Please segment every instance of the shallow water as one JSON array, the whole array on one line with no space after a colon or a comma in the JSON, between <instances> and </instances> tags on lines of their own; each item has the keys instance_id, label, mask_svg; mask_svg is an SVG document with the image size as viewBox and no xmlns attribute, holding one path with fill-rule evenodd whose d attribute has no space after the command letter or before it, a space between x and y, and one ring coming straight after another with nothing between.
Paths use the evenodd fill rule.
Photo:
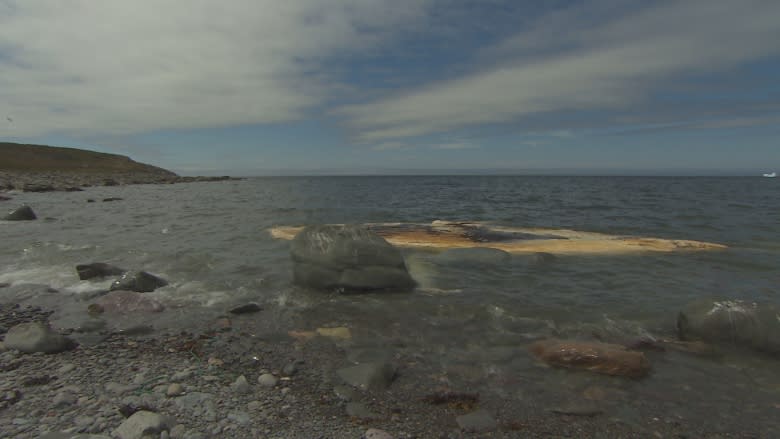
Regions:
<instances>
[{"instance_id":1,"label":"shallow water","mask_svg":"<svg viewBox=\"0 0 780 439\"><path fill-rule=\"evenodd\" d=\"M143 269L168 279L172 284L151 294L166 303L168 311L148 319L155 327L201 329L204 322L234 305L256 300L274 309L262 317L263 330L311 329L323 325L348 325L355 336L354 345L391 346L422 358L432 370L447 371L451 379L496 395L538 394L535 404L548 398L550 405L580 395L594 385L616 392L599 403L614 406L613 415L627 423L649 411L645 404L674 411L689 420L710 417L713 410L746 415L762 431L777 427L773 418L780 400L780 370L776 359L730 347L717 360L673 352L649 353L655 372L643 381L628 381L539 367L524 350L527 342L537 336L552 335L622 339L647 335L670 338L678 309L702 296L779 303L780 268L780 186L774 180L757 178L476 177L332 177L260 178L226 182L93 188L75 193L22 193L0 206L10 209L24 202L32 206L41 220L32 222L0 222L0 283L12 284L0 290L0 300L42 304L59 309L54 321L66 326L85 317L86 300L111 282L78 281L74 265L101 260L126 268ZM288 242L271 238L269 227L323 223L405 222L427 223L435 220L484 221L503 226L561 228L616 234L708 241L729 245L726 251L563 256L540 266L517 256L504 265L463 265L440 261L432 251L404 250L407 264L421 286L415 293L344 296L311 292L292 287ZM737 421L725 416L717 421L733 427ZM122 201L100 202L106 197L122 197ZM59 292L43 292L49 286Z\"/></svg>"}]
</instances>

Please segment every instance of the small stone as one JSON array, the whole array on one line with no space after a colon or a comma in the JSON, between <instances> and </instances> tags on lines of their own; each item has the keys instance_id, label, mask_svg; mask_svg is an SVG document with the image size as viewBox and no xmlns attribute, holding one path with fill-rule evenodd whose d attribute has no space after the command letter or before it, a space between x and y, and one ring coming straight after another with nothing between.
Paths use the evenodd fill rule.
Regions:
<instances>
[{"instance_id":1,"label":"small stone","mask_svg":"<svg viewBox=\"0 0 780 439\"><path fill-rule=\"evenodd\" d=\"M297 361L286 364L282 369L282 374L285 376L292 376L297 373L300 367L301 361Z\"/></svg>"},{"instance_id":2,"label":"small stone","mask_svg":"<svg viewBox=\"0 0 780 439\"><path fill-rule=\"evenodd\" d=\"M231 386L234 391L239 394L246 394L251 393L251 387L247 381L244 375L240 375L236 380Z\"/></svg>"},{"instance_id":3,"label":"small stone","mask_svg":"<svg viewBox=\"0 0 780 439\"><path fill-rule=\"evenodd\" d=\"M182 385L179 383L172 383L167 387L166 392L165 392L168 397L173 397L178 396L184 393L184 389Z\"/></svg>"},{"instance_id":4,"label":"small stone","mask_svg":"<svg viewBox=\"0 0 780 439\"><path fill-rule=\"evenodd\" d=\"M58 408L65 407L73 405L77 403L78 399L74 394L68 391L61 391L53 398L52 402L53 406Z\"/></svg>"},{"instance_id":5,"label":"small stone","mask_svg":"<svg viewBox=\"0 0 780 439\"><path fill-rule=\"evenodd\" d=\"M67 363L58 368L57 372L60 376L61 375L67 374L74 370L75 370L76 366L71 363Z\"/></svg>"},{"instance_id":6,"label":"small stone","mask_svg":"<svg viewBox=\"0 0 780 439\"><path fill-rule=\"evenodd\" d=\"M137 386L131 385L125 385L113 382L108 382L110 383L106 383L104 387L107 392L117 395L122 395L137 388Z\"/></svg>"},{"instance_id":7,"label":"small stone","mask_svg":"<svg viewBox=\"0 0 780 439\"><path fill-rule=\"evenodd\" d=\"M463 430L471 432L487 432L495 430L497 428L497 424L494 418L484 409L481 409L474 412L459 416L456 419L458 426Z\"/></svg>"},{"instance_id":8,"label":"small stone","mask_svg":"<svg viewBox=\"0 0 780 439\"><path fill-rule=\"evenodd\" d=\"M393 439L392 435L383 430L372 428L367 430L364 434L365 439Z\"/></svg>"},{"instance_id":9,"label":"small stone","mask_svg":"<svg viewBox=\"0 0 780 439\"><path fill-rule=\"evenodd\" d=\"M275 376L269 373L261 374L258 378L258 384L265 387L273 387L277 384L278 380Z\"/></svg>"},{"instance_id":10,"label":"small stone","mask_svg":"<svg viewBox=\"0 0 780 439\"><path fill-rule=\"evenodd\" d=\"M9 349L15 349L27 353L41 352L46 353L58 353L75 347L75 343L71 340L55 332L46 324L39 322L32 322L19 324L9 329L5 336L4 345Z\"/></svg>"},{"instance_id":11,"label":"small stone","mask_svg":"<svg viewBox=\"0 0 780 439\"><path fill-rule=\"evenodd\" d=\"M227 418L232 421L240 425L245 425L249 424L251 419L248 413L241 411L236 411L228 414Z\"/></svg>"}]
</instances>

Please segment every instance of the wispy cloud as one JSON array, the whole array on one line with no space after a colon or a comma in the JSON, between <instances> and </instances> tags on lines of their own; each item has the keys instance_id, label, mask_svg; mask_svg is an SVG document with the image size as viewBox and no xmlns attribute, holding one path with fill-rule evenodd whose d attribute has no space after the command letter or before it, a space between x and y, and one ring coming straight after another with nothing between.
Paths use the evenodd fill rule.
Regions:
<instances>
[{"instance_id":1,"label":"wispy cloud","mask_svg":"<svg viewBox=\"0 0 780 439\"><path fill-rule=\"evenodd\" d=\"M780 2L772 0L709 0L705 1L640 2L607 1L590 3L544 17L528 28L487 50L486 54L500 54L503 58L458 79L430 83L421 88L370 102L343 107L339 112L360 141L366 142L424 135L452 130L472 125L511 122L528 116L565 111L599 111L614 112L641 105L669 81L693 74L709 74L780 53ZM616 12L594 15L590 9ZM549 29L570 31L553 33Z\"/></svg>"},{"instance_id":2,"label":"wispy cloud","mask_svg":"<svg viewBox=\"0 0 780 439\"><path fill-rule=\"evenodd\" d=\"M0 114L14 117L13 135L22 137L58 133L94 132L120 134L175 128L200 128L286 121L304 116L306 111L322 103L330 91L328 78L316 72L318 63L329 56L370 49L424 15L428 0L264 0L233 0L228 3L204 0L65 1L0 0Z\"/></svg>"}]
</instances>

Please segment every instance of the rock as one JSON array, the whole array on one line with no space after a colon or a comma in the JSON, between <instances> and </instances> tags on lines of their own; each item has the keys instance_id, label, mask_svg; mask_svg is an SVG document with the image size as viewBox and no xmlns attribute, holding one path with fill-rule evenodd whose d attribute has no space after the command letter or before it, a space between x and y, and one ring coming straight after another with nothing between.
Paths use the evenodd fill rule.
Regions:
<instances>
[{"instance_id":1,"label":"rock","mask_svg":"<svg viewBox=\"0 0 780 439\"><path fill-rule=\"evenodd\" d=\"M338 385L333 388L334 393L340 400L348 402L358 399L361 395L359 393L350 387L341 385Z\"/></svg>"},{"instance_id":2,"label":"rock","mask_svg":"<svg viewBox=\"0 0 780 439\"><path fill-rule=\"evenodd\" d=\"M585 370L608 375L640 378L646 376L650 370L650 365L643 353L626 350L623 346L605 343L561 340L555 339L547 339L533 343L529 348L533 355L543 362L554 366Z\"/></svg>"},{"instance_id":3,"label":"rock","mask_svg":"<svg viewBox=\"0 0 780 439\"><path fill-rule=\"evenodd\" d=\"M233 308L229 310L229 313L234 314L242 314L258 312L262 310L259 304L255 303L248 303L250 304L241 305Z\"/></svg>"},{"instance_id":4,"label":"rock","mask_svg":"<svg viewBox=\"0 0 780 439\"><path fill-rule=\"evenodd\" d=\"M603 413L603 410L591 402L583 401L575 401L559 407L554 407L549 410L553 413L573 416L590 417L599 415Z\"/></svg>"},{"instance_id":5,"label":"rock","mask_svg":"<svg viewBox=\"0 0 780 439\"><path fill-rule=\"evenodd\" d=\"M166 392L166 396L170 397L174 397L182 395L184 393L184 389L182 385L179 383L172 383L167 387Z\"/></svg>"},{"instance_id":6,"label":"rock","mask_svg":"<svg viewBox=\"0 0 780 439\"><path fill-rule=\"evenodd\" d=\"M456 422L461 429L470 432L476 432L480 433L494 431L497 427L497 422L486 410L481 409L476 411L456 417Z\"/></svg>"},{"instance_id":7,"label":"rock","mask_svg":"<svg viewBox=\"0 0 780 439\"><path fill-rule=\"evenodd\" d=\"M381 390L389 387L395 377L396 371L395 367L387 362L371 362L340 369L337 372L338 376L348 384L359 388L363 390Z\"/></svg>"},{"instance_id":8,"label":"rock","mask_svg":"<svg viewBox=\"0 0 780 439\"><path fill-rule=\"evenodd\" d=\"M33 210L29 206L25 205L12 211L3 218L4 220L9 221L34 220L38 218L37 217Z\"/></svg>"},{"instance_id":9,"label":"rock","mask_svg":"<svg viewBox=\"0 0 780 439\"><path fill-rule=\"evenodd\" d=\"M98 277L103 277L121 275L128 271L106 263L97 262L95 263L77 265L76 269L79 276L80 280L86 280Z\"/></svg>"},{"instance_id":10,"label":"rock","mask_svg":"<svg viewBox=\"0 0 780 439\"><path fill-rule=\"evenodd\" d=\"M387 432L383 430L373 428L369 428L364 434L365 439L393 439L393 436Z\"/></svg>"},{"instance_id":11,"label":"rock","mask_svg":"<svg viewBox=\"0 0 780 439\"><path fill-rule=\"evenodd\" d=\"M160 312L164 310L164 306L160 302L153 298L137 292L129 291L113 291L97 299L96 304L101 308L103 312L121 314L133 312Z\"/></svg>"},{"instance_id":12,"label":"rock","mask_svg":"<svg viewBox=\"0 0 780 439\"><path fill-rule=\"evenodd\" d=\"M144 271L130 271L125 273L111 285L110 289L111 291L120 290L125 290L139 292L150 292L160 287L168 285L167 281Z\"/></svg>"},{"instance_id":13,"label":"rock","mask_svg":"<svg viewBox=\"0 0 780 439\"><path fill-rule=\"evenodd\" d=\"M242 375L237 378L235 382L230 385L233 391L239 394L246 394L251 393L252 389L245 376ZM271 387L273 386L268 386Z\"/></svg>"},{"instance_id":14,"label":"rock","mask_svg":"<svg viewBox=\"0 0 780 439\"><path fill-rule=\"evenodd\" d=\"M727 343L773 354L780 354L780 309L773 305L736 300L730 301L716 301L708 300L692 303L678 314L677 323L678 337L682 340L702 340L714 343Z\"/></svg>"},{"instance_id":15,"label":"rock","mask_svg":"<svg viewBox=\"0 0 780 439\"><path fill-rule=\"evenodd\" d=\"M408 272L400 251L387 242L384 238L363 227L351 225L321 225L305 227L291 242L291 254L293 262L293 276L295 284L316 289L356 292L383 290L405 291L413 288L415 284Z\"/></svg>"},{"instance_id":16,"label":"rock","mask_svg":"<svg viewBox=\"0 0 780 439\"><path fill-rule=\"evenodd\" d=\"M107 197L109 198L105 198L101 201L106 202L120 201L123 200L122 198L118 197Z\"/></svg>"},{"instance_id":17,"label":"rock","mask_svg":"<svg viewBox=\"0 0 780 439\"><path fill-rule=\"evenodd\" d=\"M257 380L260 385L264 387L273 387L277 384L278 380L275 376L269 373L265 373L265 374L260 375Z\"/></svg>"},{"instance_id":18,"label":"rock","mask_svg":"<svg viewBox=\"0 0 780 439\"><path fill-rule=\"evenodd\" d=\"M471 248L458 248L450 249L436 255L434 258L435 262L451 265L468 265L470 266L475 264L496 265L506 264L511 258L511 254L505 251L498 249L486 247L473 247Z\"/></svg>"},{"instance_id":19,"label":"rock","mask_svg":"<svg viewBox=\"0 0 780 439\"><path fill-rule=\"evenodd\" d=\"M241 411L235 411L228 414L227 418L232 421L239 425L246 425L251 422L251 418L249 414L245 412Z\"/></svg>"},{"instance_id":20,"label":"rock","mask_svg":"<svg viewBox=\"0 0 780 439\"><path fill-rule=\"evenodd\" d=\"M363 403L357 402L350 402L346 404L346 411L348 416L362 420L375 420L381 417L367 408Z\"/></svg>"},{"instance_id":21,"label":"rock","mask_svg":"<svg viewBox=\"0 0 780 439\"><path fill-rule=\"evenodd\" d=\"M78 398L71 392L67 391L62 391L58 393L53 397L52 402L53 407L57 408L61 408L71 406L76 403Z\"/></svg>"},{"instance_id":22,"label":"rock","mask_svg":"<svg viewBox=\"0 0 780 439\"><path fill-rule=\"evenodd\" d=\"M58 353L75 347L75 343L66 337L53 331L49 326L40 322L31 322L17 325L9 329L5 336L4 344L7 349L16 349L25 353L41 352L49 354L54 353Z\"/></svg>"},{"instance_id":23,"label":"rock","mask_svg":"<svg viewBox=\"0 0 780 439\"><path fill-rule=\"evenodd\" d=\"M142 410L135 413L123 422L112 434L120 439L141 439L145 436L153 435L158 436L161 432L169 429L172 423L168 418L157 413Z\"/></svg>"},{"instance_id":24,"label":"rock","mask_svg":"<svg viewBox=\"0 0 780 439\"><path fill-rule=\"evenodd\" d=\"M285 364L285 365L282 369L282 374L289 377L294 375L299 371L300 367L303 363L303 361L298 360Z\"/></svg>"}]
</instances>

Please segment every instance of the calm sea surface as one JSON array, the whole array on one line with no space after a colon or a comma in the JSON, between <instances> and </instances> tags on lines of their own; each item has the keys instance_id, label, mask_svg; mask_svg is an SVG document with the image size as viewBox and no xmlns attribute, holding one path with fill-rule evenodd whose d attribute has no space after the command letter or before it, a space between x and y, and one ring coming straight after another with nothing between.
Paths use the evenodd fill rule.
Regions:
<instances>
[{"instance_id":1,"label":"calm sea surface","mask_svg":"<svg viewBox=\"0 0 780 439\"><path fill-rule=\"evenodd\" d=\"M349 325L358 344L395 347L425 360L421 362L484 393L531 399L537 388L554 389L533 400L548 398L552 402L596 385L631 396L608 398L602 404L614 404L614 416L625 422L637 422L646 410L643 404L665 407L681 419L722 423L725 431L744 421L763 433L776 431L780 410L780 361L739 349L714 359L673 352L650 354L655 372L640 382L539 367L524 349L534 333L576 337L654 336L672 338L676 313L688 302L709 297L780 303L780 180L763 178L721 178L417 176L413 177L318 177L256 178L228 182L93 188L75 193L23 193L0 205L5 210L26 202L38 213L39 222L0 222L0 283L12 284L0 290L0 301L40 304L59 310L54 319L64 327L85 318L86 299L111 282L78 281L75 264L99 261L151 272L169 280L172 284L151 294L166 303L168 310L148 320L158 328L202 328L204 322L234 305L255 301L269 306L258 320L258 331L285 331L329 325ZM563 256L544 266L529 266L522 258L500 266L446 265L436 260L434 252L404 250L408 266L422 287L413 293L346 296L309 292L292 286L288 242L271 238L269 227L323 223L430 222L434 220L483 221L503 226L561 228L617 234L708 241L729 245L728 251L611 255ZM100 202L105 197L122 197L122 201ZM45 293L47 286L59 292Z\"/></svg>"}]
</instances>

